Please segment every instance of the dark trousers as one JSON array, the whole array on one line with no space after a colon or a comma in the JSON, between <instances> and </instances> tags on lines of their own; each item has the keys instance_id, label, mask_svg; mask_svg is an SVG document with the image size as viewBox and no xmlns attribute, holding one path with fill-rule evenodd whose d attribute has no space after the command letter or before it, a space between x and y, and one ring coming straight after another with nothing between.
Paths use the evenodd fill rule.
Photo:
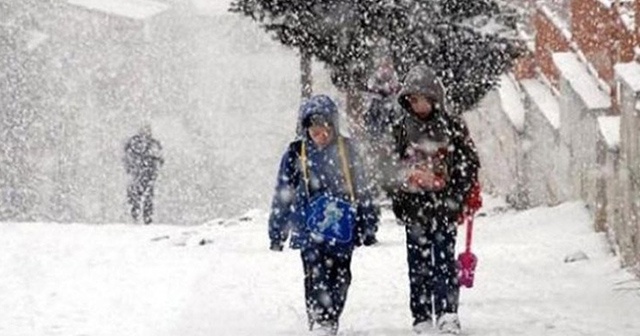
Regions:
<instances>
[{"instance_id":1,"label":"dark trousers","mask_svg":"<svg viewBox=\"0 0 640 336\"><path fill-rule=\"evenodd\" d=\"M351 251L335 255L327 252L323 247L320 246L304 247L301 251L304 273L304 282L306 307L310 323L318 323L322 325L330 324L337 329L338 321L341 314L344 308L352 276L350 268L352 252Z\"/></svg>"},{"instance_id":2,"label":"dark trousers","mask_svg":"<svg viewBox=\"0 0 640 336\"><path fill-rule=\"evenodd\" d=\"M457 275L457 264L455 256L456 223L448 223L447 219L433 218L422 223L409 223L406 227L406 239L410 286L410 305L415 324L419 322L434 320L446 313L457 313L459 298L459 287Z\"/></svg>"},{"instance_id":3,"label":"dark trousers","mask_svg":"<svg viewBox=\"0 0 640 336\"><path fill-rule=\"evenodd\" d=\"M131 207L131 215L136 222L142 213L143 222L149 225L152 221L153 207L154 185L153 180L143 179L138 179L130 184L127 191L127 197Z\"/></svg>"}]
</instances>

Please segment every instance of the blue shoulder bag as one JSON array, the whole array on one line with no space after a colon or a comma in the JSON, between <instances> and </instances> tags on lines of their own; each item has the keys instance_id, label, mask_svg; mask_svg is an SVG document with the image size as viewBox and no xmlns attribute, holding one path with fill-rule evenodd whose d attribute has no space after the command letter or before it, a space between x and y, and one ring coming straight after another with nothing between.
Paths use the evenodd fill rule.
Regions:
<instances>
[{"instance_id":1,"label":"blue shoulder bag","mask_svg":"<svg viewBox=\"0 0 640 336\"><path fill-rule=\"evenodd\" d=\"M343 142L343 138L339 136L338 141L341 163L349 193L349 199L348 201L338 196L332 196L323 194L308 200L308 204L305 212L307 215L305 219L306 228L309 230L312 241L319 243L323 243L333 246L345 246L350 245L353 241L353 234L356 221L355 196L352 183L351 176L347 163L347 157L345 147ZM309 174L307 165L306 144L303 140L301 151L301 161L305 186L308 197L310 197L309 188Z\"/></svg>"}]
</instances>

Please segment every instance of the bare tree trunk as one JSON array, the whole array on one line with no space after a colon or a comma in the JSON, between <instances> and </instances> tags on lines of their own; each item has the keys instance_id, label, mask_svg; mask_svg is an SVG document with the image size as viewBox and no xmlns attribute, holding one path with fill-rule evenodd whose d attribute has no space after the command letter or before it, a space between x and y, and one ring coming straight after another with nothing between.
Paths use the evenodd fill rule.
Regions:
<instances>
[{"instance_id":1,"label":"bare tree trunk","mask_svg":"<svg viewBox=\"0 0 640 336\"><path fill-rule=\"evenodd\" d=\"M352 137L360 137L363 132L363 124L364 104L364 100L362 94L355 86L356 85L352 85L347 89L346 96L346 112L347 118L349 122L349 130Z\"/></svg>"},{"instance_id":2,"label":"bare tree trunk","mask_svg":"<svg viewBox=\"0 0 640 336\"><path fill-rule=\"evenodd\" d=\"M312 68L311 70L312 62L312 56L310 53L306 52L301 49L300 52L300 76L301 92L301 100L304 101L310 98L312 94ZM296 134L300 136L302 133L302 125L300 124L301 120L298 120L296 126Z\"/></svg>"},{"instance_id":3,"label":"bare tree trunk","mask_svg":"<svg viewBox=\"0 0 640 336\"><path fill-rule=\"evenodd\" d=\"M301 96L303 100L311 97L312 93L312 73L311 66L312 58L311 54L301 50L300 55L300 61L301 83Z\"/></svg>"}]
</instances>

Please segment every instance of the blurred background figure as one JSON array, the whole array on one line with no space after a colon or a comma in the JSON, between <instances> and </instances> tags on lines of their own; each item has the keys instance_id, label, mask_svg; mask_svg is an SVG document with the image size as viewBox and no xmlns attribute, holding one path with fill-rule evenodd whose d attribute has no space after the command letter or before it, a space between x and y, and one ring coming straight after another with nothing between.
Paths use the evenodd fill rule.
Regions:
<instances>
[{"instance_id":1,"label":"blurred background figure","mask_svg":"<svg viewBox=\"0 0 640 336\"><path fill-rule=\"evenodd\" d=\"M367 160L366 164L373 190L376 198L381 202L382 192L386 190L391 179L387 176L393 171L393 153L394 145L392 133L393 126L399 119L400 106L397 102L397 94L400 89L400 83L392 60L388 57L384 57L379 62L367 85L368 93L366 107L363 117L364 139Z\"/></svg>"},{"instance_id":2,"label":"blurred background figure","mask_svg":"<svg viewBox=\"0 0 640 336\"><path fill-rule=\"evenodd\" d=\"M159 168L163 165L164 161L161 155L162 148L159 141L152 137L151 128L148 124L141 128L139 132L128 140L125 146L125 150L124 163L126 172L132 177L127 190L127 199L131 206L131 214L136 223L142 214L143 223L148 224L152 223L154 186L158 173Z\"/></svg>"}]
</instances>

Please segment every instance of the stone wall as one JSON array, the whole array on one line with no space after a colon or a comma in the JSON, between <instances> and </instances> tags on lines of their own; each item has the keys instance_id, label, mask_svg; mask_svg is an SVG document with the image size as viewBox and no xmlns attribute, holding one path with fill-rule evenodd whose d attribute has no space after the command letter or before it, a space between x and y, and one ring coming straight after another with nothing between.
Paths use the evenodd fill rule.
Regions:
<instances>
[{"instance_id":1,"label":"stone wall","mask_svg":"<svg viewBox=\"0 0 640 336\"><path fill-rule=\"evenodd\" d=\"M607 233L613 250L619 254L623 265L638 270L640 263L640 67L636 62L616 65L616 82L618 87L621 116L611 114L612 107L610 95L600 90L596 81L574 53L555 53L552 58L559 73L557 88L537 79L526 79L517 83L525 111L524 126L520 129L507 105L513 107L512 97L504 94L504 89L494 90L482 103L477 110L465 116L478 146L483 165L481 174L486 191L506 196L521 206L553 205L569 200L583 200L593 216L594 230Z\"/></svg>"},{"instance_id":2,"label":"stone wall","mask_svg":"<svg viewBox=\"0 0 640 336\"><path fill-rule=\"evenodd\" d=\"M607 113L611 105L608 95L599 90L597 82L590 76L587 69L573 53L555 53L554 60L561 72L560 87L559 91L560 97L560 139L569 149L570 157L569 174L568 178L571 184L571 190L570 195L574 198L582 198L593 212L596 207L596 184L599 168L597 160L597 149L598 129L597 118Z\"/></svg>"},{"instance_id":3,"label":"stone wall","mask_svg":"<svg viewBox=\"0 0 640 336\"><path fill-rule=\"evenodd\" d=\"M489 93L474 113L467 113L465 117L476 144L483 166L480 173L483 189L487 192L507 196L511 203L522 203L518 200L523 191L519 186L519 175L522 170L519 167L522 154L521 133L516 127L501 102L503 98L498 90Z\"/></svg>"},{"instance_id":4,"label":"stone wall","mask_svg":"<svg viewBox=\"0 0 640 336\"><path fill-rule=\"evenodd\" d=\"M640 105L638 104L640 96L640 65L636 63L627 63L616 65L616 79L621 89L620 144L620 155L616 169L618 187L618 193L614 196L619 199L618 206L613 208L615 215L610 224L614 229L621 254L626 265L638 267L640 263L640 134Z\"/></svg>"},{"instance_id":5,"label":"stone wall","mask_svg":"<svg viewBox=\"0 0 640 336\"><path fill-rule=\"evenodd\" d=\"M528 199L531 206L542 205L552 205L557 204L568 199L570 187L567 179L569 167L569 149L566 143L560 140L560 117L559 104L556 97L546 85L536 80L522 80L521 84L525 92L525 104L527 108L525 127L526 149L523 169L526 182Z\"/></svg>"}]
</instances>

